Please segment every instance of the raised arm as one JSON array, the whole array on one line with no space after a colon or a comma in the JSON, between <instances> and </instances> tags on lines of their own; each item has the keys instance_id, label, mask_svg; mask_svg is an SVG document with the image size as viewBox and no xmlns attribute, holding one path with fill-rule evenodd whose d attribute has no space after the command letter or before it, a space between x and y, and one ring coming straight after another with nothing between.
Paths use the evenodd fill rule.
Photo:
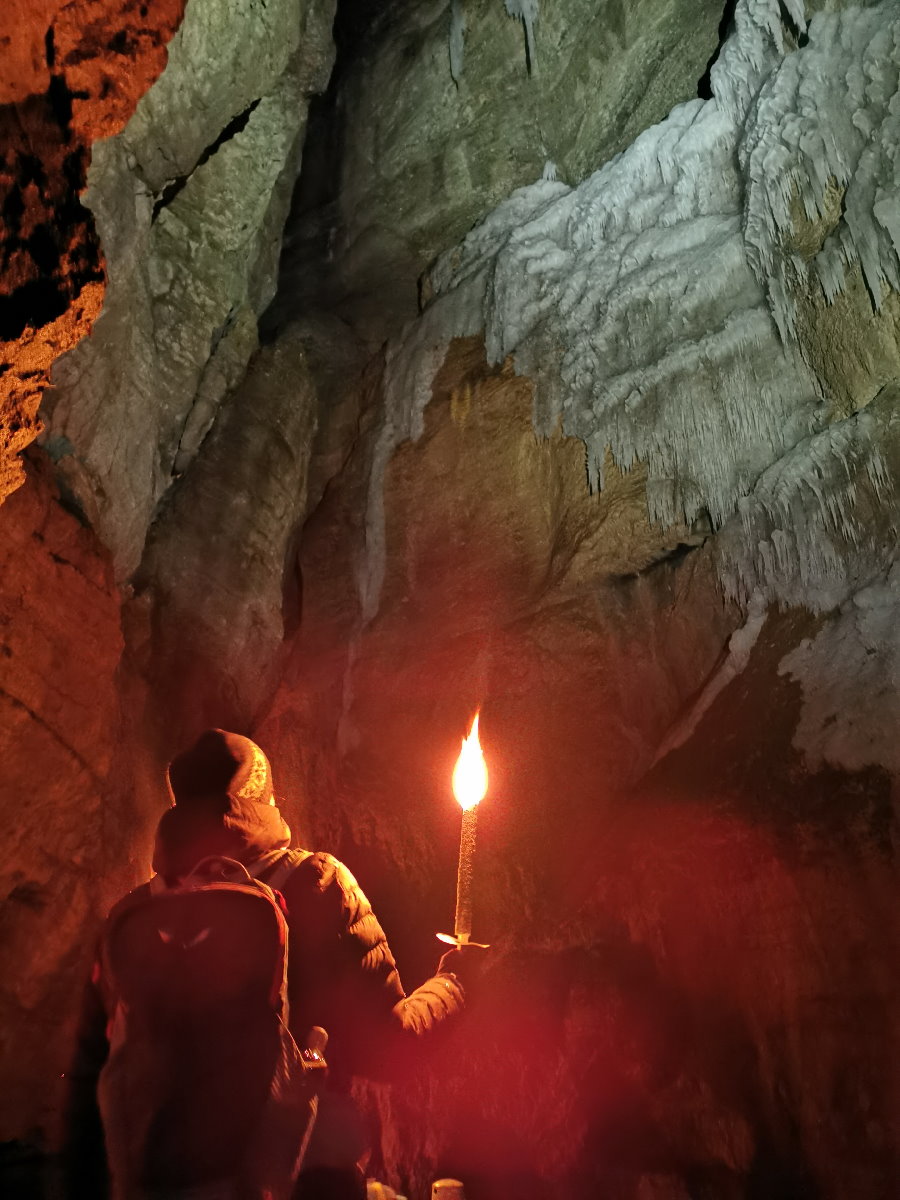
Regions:
<instances>
[{"instance_id":1,"label":"raised arm","mask_svg":"<svg viewBox=\"0 0 900 1200\"><path fill-rule=\"evenodd\" d=\"M387 938L369 902L350 870L329 854L316 854L299 866L284 889L290 915L291 931L291 1002L294 1013L291 1023L296 1035L303 1036L303 1023L324 1025L331 1037L330 1050L337 1071L381 1075L390 1071L393 1059L405 1059L409 1043L452 1018L464 1006L464 990L454 973L439 973L406 996Z\"/></svg>"}]
</instances>

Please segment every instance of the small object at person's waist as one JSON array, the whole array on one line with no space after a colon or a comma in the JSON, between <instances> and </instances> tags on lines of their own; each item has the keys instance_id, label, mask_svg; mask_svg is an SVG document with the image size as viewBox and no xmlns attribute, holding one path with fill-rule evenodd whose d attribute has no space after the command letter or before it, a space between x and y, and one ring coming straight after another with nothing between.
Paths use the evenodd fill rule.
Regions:
<instances>
[{"instance_id":1,"label":"small object at person's waist","mask_svg":"<svg viewBox=\"0 0 900 1200\"><path fill-rule=\"evenodd\" d=\"M325 1058L325 1051L328 1039L328 1033L320 1026L313 1026L306 1037L304 1047L299 1051L305 1066L311 1069L325 1069L327 1065Z\"/></svg>"},{"instance_id":2,"label":"small object at person's waist","mask_svg":"<svg viewBox=\"0 0 900 1200\"><path fill-rule=\"evenodd\" d=\"M373 1179L367 1179L366 1184L366 1200L405 1200L407 1198L397 1193L387 1185Z\"/></svg>"},{"instance_id":3,"label":"small object at person's waist","mask_svg":"<svg viewBox=\"0 0 900 1200\"><path fill-rule=\"evenodd\" d=\"M452 1179L445 1179L435 1180L432 1186L431 1200L465 1200L464 1186L460 1181Z\"/></svg>"}]
</instances>

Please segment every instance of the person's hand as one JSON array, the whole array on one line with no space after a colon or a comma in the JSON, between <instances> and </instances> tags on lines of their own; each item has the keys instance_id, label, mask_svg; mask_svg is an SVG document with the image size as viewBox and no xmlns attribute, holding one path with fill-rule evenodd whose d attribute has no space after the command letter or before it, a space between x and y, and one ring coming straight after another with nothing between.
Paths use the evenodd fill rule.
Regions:
<instances>
[{"instance_id":1,"label":"person's hand","mask_svg":"<svg viewBox=\"0 0 900 1200\"><path fill-rule=\"evenodd\" d=\"M471 944L465 944L454 948L444 953L440 960L437 973L452 974L459 978L464 987L472 984L479 978L483 971L487 960L487 947Z\"/></svg>"}]
</instances>

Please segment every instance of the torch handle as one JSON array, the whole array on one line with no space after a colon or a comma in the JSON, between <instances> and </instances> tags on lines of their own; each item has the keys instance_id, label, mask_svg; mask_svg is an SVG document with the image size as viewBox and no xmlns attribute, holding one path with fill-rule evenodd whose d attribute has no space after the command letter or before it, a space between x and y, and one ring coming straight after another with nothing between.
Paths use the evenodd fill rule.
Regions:
<instances>
[{"instance_id":1,"label":"torch handle","mask_svg":"<svg viewBox=\"0 0 900 1200\"><path fill-rule=\"evenodd\" d=\"M463 811L460 840L455 921L455 933L458 944L468 943L471 934L472 920L472 901L471 890L476 833L477 806Z\"/></svg>"}]
</instances>

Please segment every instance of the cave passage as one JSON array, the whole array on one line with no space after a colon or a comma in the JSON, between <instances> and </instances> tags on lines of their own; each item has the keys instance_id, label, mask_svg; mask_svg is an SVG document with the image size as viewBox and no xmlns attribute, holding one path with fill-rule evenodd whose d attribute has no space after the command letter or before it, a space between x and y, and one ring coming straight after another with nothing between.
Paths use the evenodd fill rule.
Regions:
<instances>
[{"instance_id":1,"label":"cave passage","mask_svg":"<svg viewBox=\"0 0 900 1200\"><path fill-rule=\"evenodd\" d=\"M0 796L8 852L0 860L0 1195L51 1200L68 1177L66 1094L103 1100L108 1149L75 1171L75 1193L98 1200L112 1162L123 1196L210 1183L224 1153L285 1200L315 1089L323 1093L300 1196L320 1200L339 1184L378 1200L620 1200L892 1200L900 1174L898 842L900 359L900 11L895 0L434 0L160 0L157 4L15 0L0 52ZM106 1036L126 992L134 1031L171 1017L182 1041L136 1061ZM198 877L238 909L179 908L196 865L208 855L236 860ZM216 1095L207 1110L165 1091L179 1070ZM296 1094L270 1087L274 1061L313 1071ZM477 735L475 807L453 792ZM140 1128L146 1171L128 1185L128 1132ZM108 913L126 894L124 933L110 952ZM252 1079L229 1108L227 1078ZM220 927L242 948L217 958Z\"/></svg>"}]
</instances>

